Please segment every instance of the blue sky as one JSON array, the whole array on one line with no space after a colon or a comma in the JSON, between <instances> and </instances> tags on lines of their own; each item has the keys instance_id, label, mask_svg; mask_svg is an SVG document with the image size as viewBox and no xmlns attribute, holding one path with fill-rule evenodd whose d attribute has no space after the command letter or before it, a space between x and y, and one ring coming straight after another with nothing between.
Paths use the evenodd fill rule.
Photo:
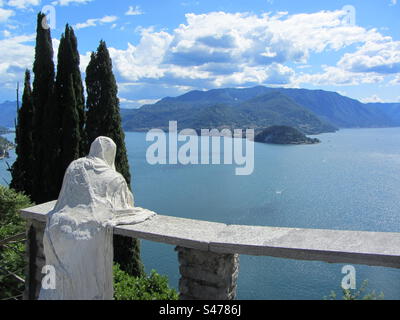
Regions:
<instances>
[{"instance_id":1,"label":"blue sky","mask_svg":"<svg viewBox=\"0 0 400 320\"><path fill-rule=\"evenodd\" d=\"M194 89L199 90L228 87L247 87L257 85L331 90L365 102L400 102L400 0L356 0L352 1L278 0L197 0L113 0L0 0L0 101L15 100L16 81L23 82L23 69L32 67L36 18L36 14L46 6L51 9L53 45L57 52L58 40L67 22L73 26L78 36L82 73L88 64L90 52L96 49L100 39L106 40L113 60L114 70L119 86L119 95L122 107L136 107L167 96L175 96Z\"/></svg>"}]
</instances>

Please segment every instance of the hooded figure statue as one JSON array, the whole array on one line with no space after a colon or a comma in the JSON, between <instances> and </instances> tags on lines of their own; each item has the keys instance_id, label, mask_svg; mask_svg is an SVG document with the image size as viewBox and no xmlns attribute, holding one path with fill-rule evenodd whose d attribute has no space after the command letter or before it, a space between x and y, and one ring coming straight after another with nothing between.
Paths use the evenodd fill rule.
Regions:
<instances>
[{"instance_id":1,"label":"hooded figure statue","mask_svg":"<svg viewBox=\"0 0 400 320\"><path fill-rule=\"evenodd\" d=\"M112 272L113 260L113 226L120 224L129 224L126 218L130 216L131 223L138 223L147 219L154 214L147 213L145 217L138 218L134 214L134 199L123 176L115 171L116 144L109 138L105 137L99 137L92 143L89 155L71 163L65 174L62 188L57 202L53 210L49 213L43 241L46 265L54 268L55 274L55 287L50 289L42 287L39 296L39 300L113 300L113 276ZM116 216L120 213L123 218L119 224Z\"/></svg>"}]
</instances>

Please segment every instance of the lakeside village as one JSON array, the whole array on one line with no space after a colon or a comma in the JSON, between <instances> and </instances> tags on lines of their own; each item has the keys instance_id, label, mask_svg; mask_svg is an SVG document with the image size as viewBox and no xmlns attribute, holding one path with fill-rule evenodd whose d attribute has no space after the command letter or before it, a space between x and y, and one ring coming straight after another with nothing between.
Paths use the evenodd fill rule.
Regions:
<instances>
[{"instance_id":1,"label":"lakeside village","mask_svg":"<svg viewBox=\"0 0 400 320\"><path fill-rule=\"evenodd\" d=\"M13 149L16 146L11 142L9 141L1 135L3 134L10 133L10 131L8 130L3 130L1 127L0 129L0 160L4 159L9 157L9 150Z\"/></svg>"}]
</instances>

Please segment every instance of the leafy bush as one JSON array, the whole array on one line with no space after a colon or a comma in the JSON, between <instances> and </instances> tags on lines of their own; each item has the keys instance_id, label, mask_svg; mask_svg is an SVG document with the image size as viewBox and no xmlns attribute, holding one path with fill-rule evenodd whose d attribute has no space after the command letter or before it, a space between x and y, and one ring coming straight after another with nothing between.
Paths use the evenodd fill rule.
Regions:
<instances>
[{"instance_id":1,"label":"leafy bush","mask_svg":"<svg viewBox=\"0 0 400 320\"><path fill-rule=\"evenodd\" d=\"M152 270L149 276L145 275L141 277L133 277L121 270L117 263L114 267L114 296L115 300L178 300L179 296L175 289L170 288L168 284L168 277L157 274L155 270Z\"/></svg>"},{"instance_id":2,"label":"leafy bush","mask_svg":"<svg viewBox=\"0 0 400 320\"><path fill-rule=\"evenodd\" d=\"M357 290L343 289L343 295L342 299L345 300L384 300L384 295L382 291L380 294L377 294L375 290L372 291L367 293L366 291L368 286L368 280L364 280L360 288L360 289ZM336 300L337 296L336 292L332 291L330 295L324 298L327 300Z\"/></svg>"},{"instance_id":3,"label":"leafy bush","mask_svg":"<svg viewBox=\"0 0 400 320\"><path fill-rule=\"evenodd\" d=\"M12 272L22 278L23 278L25 262L24 260L25 244L22 242L11 242L0 247L0 299L5 299L20 295L24 289L24 284L6 271ZM3 240L12 236L25 232L25 221L20 217L19 210L31 206L30 199L26 196L11 189L1 186L0 187L0 240Z\"/></svg>"}]
</instances>

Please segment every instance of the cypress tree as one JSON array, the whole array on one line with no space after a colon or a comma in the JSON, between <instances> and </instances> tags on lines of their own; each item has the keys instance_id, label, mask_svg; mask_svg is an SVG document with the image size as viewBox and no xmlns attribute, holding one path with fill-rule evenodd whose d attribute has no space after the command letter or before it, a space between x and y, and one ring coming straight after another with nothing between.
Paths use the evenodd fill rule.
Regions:
<instances>
[{"instance_id":1,"label":"cypress tree","mask_svg":"<svg viewBox=\"0 0 400 320\"><path fill-rule=\"evenodd\" d=\"M52 120L52 148L53 152L51 161L48 162L48 168L53 175L51 193L52 198L57 198L62 185L64 174L70 163L80 157L83 151L82 140L84 124L84 106L83 87L79 67L79 54L77 50L77 43L76 38L71 27L67 25L65 29L65 33L61 36L58 54L57 74L54 93L55 107L53 111Z\"/></svg>"},{"instance_id":2,"label":"cypress tree","mask_svg":"<svg viewBox=\"0 0 400 320\"><path fill-rule=\"evenodd\" d=\"M75 160L79 158L80 152L80 137L79 126L80 122L79 115L78 111L76 107L76 98L74 88L74 83L72 75L68 75L65 85L65 92L61 104L64 109L62 115L62 125L61 154L60 169L61 177L63 178L65 172L70 163ZM60 188L61 190L61 183Z\"/></svg>"},{"instance_id":3,"label":"cypress tree","mask_svg":"<svg viewBox=\"0 0 400 320\"><path fill-rule=\"evenodd\" d=\"M112 62L105 42L101 41L97 51L92 53L90 62L86 70L87 106L86 134L87 136L87 153L92 142L99 136L105 136L113 139L117 146L116 160L115 162L116 170L123 175L129 187L131 180L125 142L125 135L121 123L117 84L112 69ZM114 261L120 264L122 270L127 272L134 276L141 276L144 272L143 266L140 260L140 244L139 240L118 236L114 236Z\"/></svg>"},{"instance_id":4,"label":"cypress tree","mask_svg":"<svg viewBox=\"0 0 400 320\"><path fill-rule=\"evenodd\" d=\"M85 112L85 102L84 91L81 74L80 67L80 57L78 49L78 42L72 27L69 27L69 36L71 48L72 55L71 70L72 75L75 98L76 106L76 110L78 114L79 120L79 134L81 138L79 146L80 154L82 157L87 155L86 151L87 147L86 145L87 141L85 134L86 113Z\"/></svg>"},{"instance_id":5,"label":"cypress tree","mask_svg":"<svg viewBox=\"0 0 400 320\"><path fill-rule=\"evenodd\" d=\"M87 103L87 112L86 131L88 142L88 147L99 136L107 136L114 140L118 148L116 156L116 170L123 175L128 185L130 185L131 179L125 144L125 135L121 123L117 84L112 69L112 62L105 42L101 41L96 53L92 53L90 61L86 71Z\"/></svg>"},{"instance_id":6,"label":"cypress tree","mask_svg":"<svg viewBox=\"0 0 400 320\"><path fill-rule=\"evenodd\" d=\"M34 77L32 93L35 112L34 116L33 139L34 153L33 151L35 173L32 183L34 187L31 196L32 200L37 203L42 203L54 199L49 193L48 189L53 187L49 181L52 173L46 170L46 164L49 160L49 155L53 155L53 151L49 148L55 144L50 143L51 136L49 129L53 124L53 120L50 115L54 115L51 109L53 106L54 82L55 70L54 72L53 51L50 28L43 28L42 21L47 18L44 13L39 13L37 19L37 30L35 52L35 58L33 66Z\"/></svg>"},{"instance_id":7,"label":"cypress tree","mask_svg":"<svg viewBox=\"0 0 400 320\"><path fill-rule=\"evenodd\" d=\"M34 167L33 148L33 137L32 139L34 110L30 77L30 71L26 70L25 75L23 96L22 97L22 104L18 111L16 129L16 136L15 140L16 144L16 150L17 158L11 169L12 179L10 186L12 188L19 192L23 192L29 195L33 193L33 176L35 171Z\"/></svg>"}]
</instances>

